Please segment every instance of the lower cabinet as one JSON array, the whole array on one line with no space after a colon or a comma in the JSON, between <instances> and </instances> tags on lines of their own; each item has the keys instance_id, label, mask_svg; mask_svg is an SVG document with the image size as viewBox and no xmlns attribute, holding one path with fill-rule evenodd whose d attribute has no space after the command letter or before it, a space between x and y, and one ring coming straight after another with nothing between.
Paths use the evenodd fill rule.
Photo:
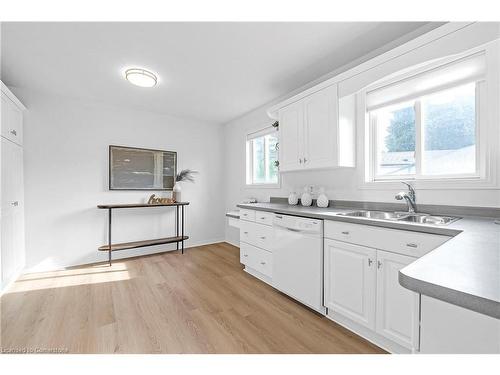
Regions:
<instances>
[{"instance_id":1,"label":"lower cabinet","mask_svg":"<svg viewBox=\"0 0 500 375\"><path fill-rule=\"evenodd\" d=\"M418 350L419 336L419 295L404 288L398 282L398 271L417 258L410 257L389 252L329 239L325 239L325 283L324 305L329 309L328 314L340 314L356 324L369 329L365 332L373 332L373 340L377 341L376 334L411 351Z\"/></svg>"},{"instance_id":2,"label":"lower cabinet","mask_svg":"<svg viewBox=\"0 0 500 375\"><path fill-rule=\"evenodd\" d=\"M410 257L385 251L377 250L377 286L376 319L376 332L385 337L407 348L417 350L419 345L419 295L403 287L399 283L398 278L399 270L417 259Z\"/></svg>"},{"instance_id":3,"label":"lower cabinet","mask_svg":"<svg viewBox=\"0 0 500 375\"><path fill-rule=\"evenodd\" d=\"M375 307L376 285L376 274L375 270L376 250L369 248L332 240L325 240L324 247L324 278L324 306L338 312L358 323L371 329L375 329Z\"/></svg>"}]
</instances>

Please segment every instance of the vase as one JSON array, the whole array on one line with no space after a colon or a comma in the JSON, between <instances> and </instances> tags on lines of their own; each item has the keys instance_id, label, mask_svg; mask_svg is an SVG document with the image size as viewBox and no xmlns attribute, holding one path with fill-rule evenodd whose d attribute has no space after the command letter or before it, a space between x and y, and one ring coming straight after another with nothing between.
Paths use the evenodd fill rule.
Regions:
<instances>
[{"instance_id":1,"label":"vase","mask_svg":"<svg viewBox=\"0 0 500 375\"><path fill-rule=\"evenodd\" d=\"M318 207L325 208L329 206L329 202L328 198L325 193L324 188L321 188L319 192L319 195L317 199L316 203Z\"/></svg>"},{"instance_id":2,"label":"vase","mask_svg":"<svg viewBox=\"0 0 500 375\"><path fill-rule=\"evenodd\" d=\"M288 204L291 205L297 205L298 203L298 196L295 191L293 192L291 192L288 198Z\"/></svg>"},{"instance_id":3,"label":"vase","mask_svg":"<svg viewBox=\"0 0 500 375\"><path fill-rule=\"evenodd\" d=\"M172 197L175 202L181 202L181 193L182 189L181 188L181 184L178 182L176 182L173 188L173 190Z\"/></svg>"},{"instance_id":4,"label":"vase","mask_svg":"<svg viewBox=\"0 0 500 375\"><path fill-rule=\"evenodd\" d=\"M312 203L312 196L310 192L308 187L304 187L304 192L301 197L301 205L304 206L310 206Z\"/></svg>"}]
</instances>

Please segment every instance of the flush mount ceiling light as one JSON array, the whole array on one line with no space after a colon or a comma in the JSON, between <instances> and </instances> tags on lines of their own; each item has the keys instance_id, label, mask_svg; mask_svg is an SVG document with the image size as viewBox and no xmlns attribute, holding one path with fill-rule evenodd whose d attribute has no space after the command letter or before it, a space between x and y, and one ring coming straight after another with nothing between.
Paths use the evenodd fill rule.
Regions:
<instances>
[{"instance_id":1,"label":"flush mount ceiling light","mask_svg":"<svg viewBox=\"0 0 500 375\"><path fill-rule=\"evenodd\" d=\"M157 83L157 76L153 73L144 69L140 68L132 68L125 71L125 78L131 83L138 86L143 87L154 87Z\"/></svg>"}]
</instances>

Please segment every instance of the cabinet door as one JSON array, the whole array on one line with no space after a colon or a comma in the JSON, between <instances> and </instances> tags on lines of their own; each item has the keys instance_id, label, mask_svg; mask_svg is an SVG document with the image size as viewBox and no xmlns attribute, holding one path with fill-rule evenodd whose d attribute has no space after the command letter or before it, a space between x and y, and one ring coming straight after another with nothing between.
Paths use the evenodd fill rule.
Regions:
<instances>
[{"instance_id":1,"label":"cabinet door","mask_svg":"<svg viewBox=\"0 0 500 375\"><path fill-rule=\"evenodd\" d=\"M1 102L1 135L19 145L22 145L23 137L22 130L22 113L16 106L13 102L2 93Z\"/></svg>"},{"instance_id":2,"label":"cabinet door","mask_svg":"<svg viewBox=\"0 0 500 375\"><path fill-rule=\"evenodd\" d=\"M305 168L324 168L337 166L337 156L339 148L337 141L338 104L337 95L337 85L332 86L313 94L304 99L304 164Z\"/></svg>"},{"instance_id":3,"label":"cabinet door","mask_svg":"<svg viewBox=\"0 0 500 375\"><path fill-rule=\"evenodd\" d=\"M403 287L399 284L398 277L399 270L410 263L414 262L416 258L378 250L377 253L377 275L376 332L405 347L418 350L419 334L419 295Z\"/></svg>"},{"instance_id":4,"label":"cabinet door","mask_svg":"<svg viewBox=\"0 0 500 375\"><path fill-rule=\"evenodd\" d=\"M303 157L302 153L303 135L303 114L302 103L298 102L290 105L280 110L279 115L279 129L280 133L279 148L279 153L280 171L287 171L301 169L303 168Z\"/></svg>"},{"instance_id":5,"label":"cabinet door","mask_svg":"<svg viewBox=\"0 0 500 375\"><path fill-rule=\"evenodd\" d=\"M325 240L324 245L324 286L325 290L324 297L324 303L325 307L341 314L352 320L374 330L375 324L375 302L376 280L376 250L369 248L331 240Z\"/></svg>"}]
</instances>

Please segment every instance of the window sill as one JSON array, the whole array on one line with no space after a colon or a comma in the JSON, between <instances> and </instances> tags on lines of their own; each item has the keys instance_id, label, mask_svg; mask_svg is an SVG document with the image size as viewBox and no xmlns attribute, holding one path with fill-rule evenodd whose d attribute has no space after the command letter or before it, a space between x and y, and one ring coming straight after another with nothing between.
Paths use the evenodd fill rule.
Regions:
<instances>
[{"instance_id":1,"label":"window sill","mask_svg":"<svg viewBox=\"0 0 500 375\"><path fill-rule=\"evenodd\" d=\"M281 188L281 183L276 183L272 184L247 184L246 183L245 188L252 189L256 188L261 189L277 189Z\"/></svg>"},{"instance_id":2,"label":"window sill","mask_svg":"<svg viewBox=\"0 0 500 375\"><path fill-rule=\"evenodd\" d=\"M391 190L401 188L401 181L410 182L415 189L424 190L462 189L478 190L485 189L495 190L500 188L497 182L488 179L474 178L453 178L431 179L406 179L402 178L397 180L393 179L370 181L362 181L359 185L359 189L387 190Z\"/></svg>"}]
</instances>

